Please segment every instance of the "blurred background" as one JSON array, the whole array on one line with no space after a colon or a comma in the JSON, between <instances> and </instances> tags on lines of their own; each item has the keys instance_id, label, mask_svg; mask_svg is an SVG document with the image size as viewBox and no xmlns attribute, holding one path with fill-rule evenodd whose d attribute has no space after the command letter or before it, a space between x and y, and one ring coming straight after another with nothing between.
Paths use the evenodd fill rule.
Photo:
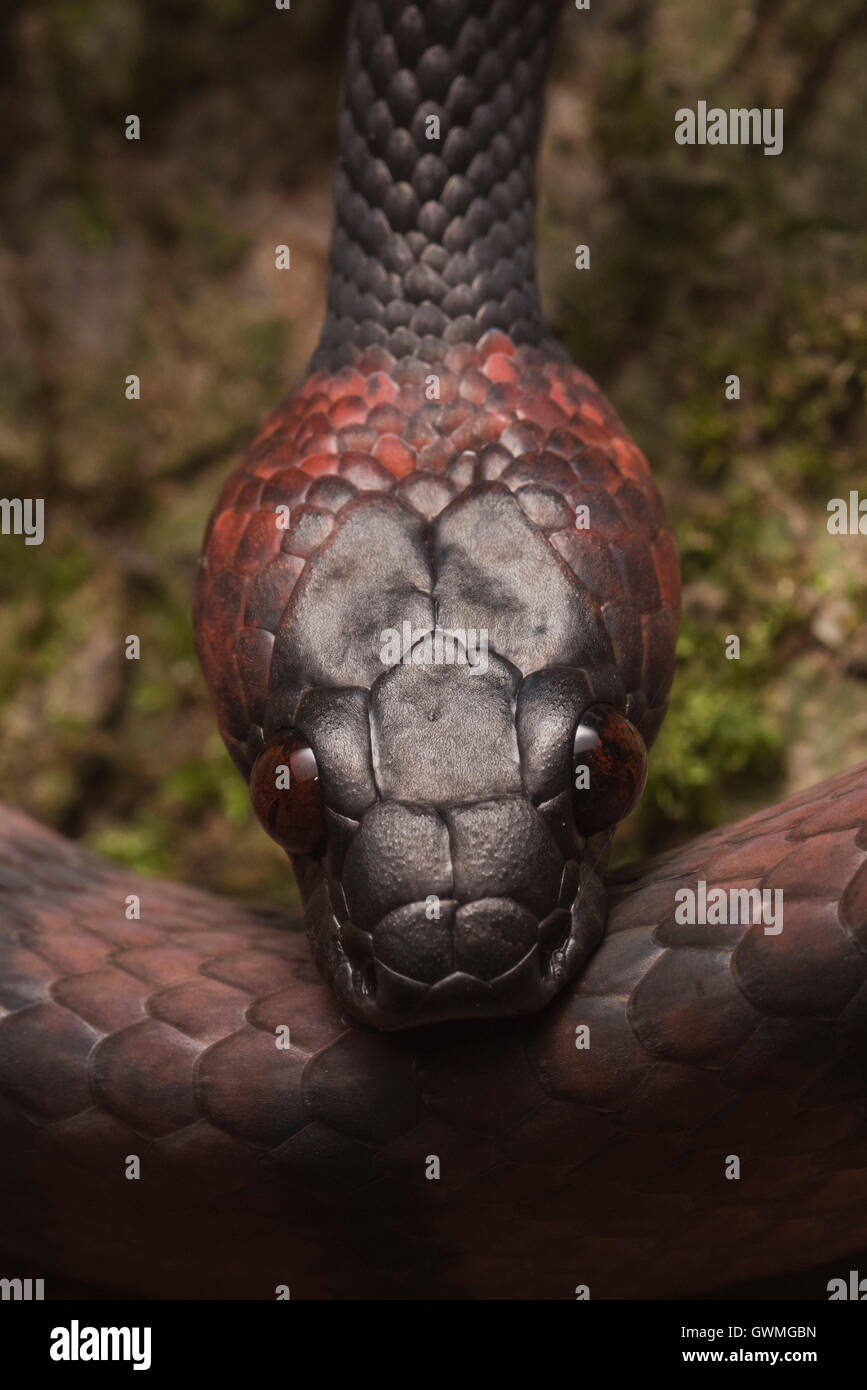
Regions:
<instances>
[{"instance_id":1,"label":"blurred background","mask_svg":"<svg viewBox=\"0 0 867 1390\"><path fill-rule=\"evenodd\" d=\"M247 897L284 904L293 892L285 858L253 822L246 790L221 744L194 655L189 608L199 542L217 491L265 415L302 376L322 319L345 0L295 0L288 14L261 0L6 0L0 20L0 493L47 499L45 544L0 537L0 796L117 862ZM867 758L867 537L828 535L827 500L866 486L863 410L867 372L867 9L861 0L653 0L599 0L589 14L566 7L558 42L540 168L539 260L544 302L560 338L609 395L650 460L677 533L685 584L678 675L642 807L620 831L619 860L663 849ZM784 107L785 152L775 159L754 148L676 146L673 111L702 99L716 106ZM291 244L292 271L274 270L274 246ZM574 245L591 245L591 271L574 270ZM124 660L126 635L141 637L141 661ZM125 400L127 374L141 376L142 400ZM741 401L724 400L728 374L741 376ZM741 637L741 660L724 659L726 635ZM141 117L141 141L125 140L125 117Z\"/></svg>"}]
</instances>

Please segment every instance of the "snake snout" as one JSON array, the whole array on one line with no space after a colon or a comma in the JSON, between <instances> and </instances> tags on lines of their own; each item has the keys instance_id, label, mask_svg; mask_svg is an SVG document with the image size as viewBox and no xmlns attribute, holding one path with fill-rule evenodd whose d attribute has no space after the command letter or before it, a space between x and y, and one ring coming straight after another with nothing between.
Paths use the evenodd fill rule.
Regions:
<instances>
[{"instance_id":1,"label":"snake snout","mask_svg":"<svg viewBox=\"0 0 867 1390\"><path fill-rule=\"evenodd\" d=\"M435 807L381 801L369 809L349 846L339 877L329 876L308 907L308 930L317 963L349 1012L377 1027L395 1029L448 1019L522 1014L540 1009L573 974L597 941L604 922L604 889L585 859L565 858L541 813L523 796L506 796L466 805Z\"/></svg>"}]
</instances>

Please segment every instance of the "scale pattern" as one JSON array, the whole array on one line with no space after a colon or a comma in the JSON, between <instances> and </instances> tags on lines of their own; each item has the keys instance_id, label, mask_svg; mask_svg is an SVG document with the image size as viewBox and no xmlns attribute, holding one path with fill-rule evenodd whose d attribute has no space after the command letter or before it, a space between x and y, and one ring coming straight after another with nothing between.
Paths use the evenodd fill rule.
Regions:
<instances>
[{"instance_id":1,"label":"scale pattern","mask_svg":"<svg viewBox=\"0 0 867 1390\"><path fill-rule=\"evenodd\" d=\"M589 1284L592 1298L676 1296L840 1260L867 1240L867 764L766 812L695 841L616 887L606 939L580 982L554 1007L530 1019L387 1036L348 1026L287 923L176 885L140 879L98 860L13 811L0 809L0 1111L6 1273L22 1273L21 1262L98 1286L155 1296L273 1298L276 1284L289 1284L293 1298L573 1298L577 1284ZM755 884L784 891L785 926L778 937L753 927L687 927L674 923L674 893L701 878L713 886ZM141 897L141 921L124 920L125 898ZM130 1153L142 1159L139 1182L123 1176ZM723 1177L730 1154L741 1156L740 1181ZM590 1025L590 1049L575 1049L576 1027ZM278 1026L289 1025L291 1048L274 1046ZM440 1158L440 1179L424 1178L431 1154ZM824 1280L805 1294L825 1298Z\"/></svg>"},{"instance_id":2,"label":"scale pattern","mask_svg":"<svg viewBox=\"0 0 867 1390\"><path fill-rule=\"evenodd\" d=\"M352 9L347 47L326 322L313 367L334 367L350 362L358 348L377 344L399 357L417 355L431 362L441 360L450 344L475 343L489 328L507 330L515 343L546 343L550 353L564 357L542 316L535 283L534 212L534 162L540 124L544 83L560 0L429 0L419 4L363 0Z\"/></svg>"},{"instance_id":3,"label":"scale pattern","mask_svg":"<svg viewBox=\"0 0 867 1390\"><path fill-rule=\"evenodd\" d=\"M680 597L678 556L646 460L601 392L584 372L539 350L517 347L506 335L492 331L474 348L459 344L436 366L371 348L337 373L316 372L270 417L244 461L224 487L208 528L196 597L195 617L200 654L226 744L245 776L262 747L276 633L291 626L293 592L307 565L328 548L358 495L388 494L431 523L462 493L485 483L507 489L579 583L578 599L601 620L622 685L606 693L618 701L650 746L663 719L672 676ZM433 378L440 399L427 399ZM370 562L369 554L359 554L359 569Z\"/></svg>"},{"instance_id":4,"label":"scale pattern","mask_svg":"<svg viewBox=\"0 0 867 1390\"><path fill-rule=\"evenodd\" d=\"M603 934L609 829L585 838L573 818L570 790L571 740L584 708L601 701L624 712L650 746L664 715L672 676L680 594L676 551L646 461L593 381L571 365L492 330L475 346L457 344L435 365L368 347L349 368L314 373L269 423L223 491L206 538L195 607L198 646L225 740L245 776L268 739L292 726L316 751L327 826L327 852L322 863L296 857L314 959L346 1008L363 1021L388 1029L456 1017L508 1016L542 1007L585 962ZM435 628L484 634L490 650L484 673L433 663L421 670L382 653L385 634ZM432 894L438 906L434 922L425 908Z\"/></svg>"},{"instance_id":5,"label":"scale pattern","mask_svg":"<svg viewBox=\"0 0 867 1390\"><path fill-rule=\"evenodd\" d=\"M348 30L326 321L307 382L270 421L223 493L207 535L195 609L198 648L227 745L246 776L267 739L292 726L315 750L325 802L327 849L323 865L296 857L314 959L354 1017L388 1029L459 1017L506 1016L541 1008L587 960L604 928L608 831L585 838L570 803L571 740L583 710L597 702L615 706L651 744L664 717L680 610L677 555L646 462L593 382L570 363L542 317L535 282L534 163L559 0L356 0ZM433 674L404 678L403 662L380 655L385 634L405 629L486 633L496 670L473 683L435 661ZM285 532L274 523L276 508L292 517Z\"/></svg>"},{"instance_id":6,"label":"scale pattern","mask_svg":"<svg viewBox=\"0 0 867 1390\"><path fill-rule=\"evenodd\" d=\"M594 1298L690 1295L843 1257L867 1240L867 766L741 824L701 839L613 887L607 934L581 976L550 1008L526 1018L385 1035L349 1025L289 924L175 886L144 881L98 861L14 813L0 810L0 1156L7 1256L108 1289L168 1297L264 1297L288 1283L294 1297L569 1298L584 1284ZM559 4L529 0L356 0L350 34L326 326L310 378L273 416L226 488L211 522L197 592L198 643L228 748L246 774L270 730L291 721L311 682L280 655L298 600L361 506L386 505L432 537L453 504L483 497L492 518L508 508L546 548L544 572L567 576L600 640L588 665L575 651L571 674L626 710L649 743L660 726L671 676L678 603L677 558L647 466L603 396L551 341L536 299L532 243L533 165L543 79ZM703 879L710 885L783 891L785 928L679 926L674 893ZM525 682L547 665L533 656L516 669ZM141 897L140 920L123 914L131 892ZM732 1154L742 1162L739 1181L724 1177ZM142 1161L139 1180L125 1177L130 1154ZM440 118L439 139L428 142L430 115ZM576 1048L577 1030L587 1026L591 1047Z\"/></svg>"}]
</instances>

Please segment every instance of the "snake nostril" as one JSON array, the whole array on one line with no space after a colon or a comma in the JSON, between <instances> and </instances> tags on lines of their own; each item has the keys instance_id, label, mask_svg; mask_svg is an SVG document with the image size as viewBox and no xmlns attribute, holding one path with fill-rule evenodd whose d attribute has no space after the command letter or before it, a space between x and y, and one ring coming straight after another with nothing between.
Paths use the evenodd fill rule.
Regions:
<instances>
[{"instance_id":1,"label":"snake nostril","mask_svg":"<svg viewBox=\"0 0 867 1390\"><path fill-rule=\"evenodd\" d=\"M540 952L539 959L540 973L543 980L557 982L565 982L566 977L565 955L563 951L559 950L548 953Z\"/></svg>"},{"instance_id":2,"label":"snake nostril","mask_svg":"<svg viewBox=\"0 0 867 1390\"><path fill-rule=\"evenodd\" d=\"M565 967L565 956L564 951L572 926L571 913L561 907L552 913L539 925L539 965L542 978L546 980L556 980L564 977Z\"/></svg>"},{"instance_id":3,"label":"snake nostril","mask_svg":"<svg viewBox=\"0 0 867 1390\"><path fill-rule=\"evenodd\" d=\"M563 946L571 929L571 913L565 909L557 909L546 918L539 926L539 935L540 947L547 952L553 951Z\"/></svg>"}]
</instances>

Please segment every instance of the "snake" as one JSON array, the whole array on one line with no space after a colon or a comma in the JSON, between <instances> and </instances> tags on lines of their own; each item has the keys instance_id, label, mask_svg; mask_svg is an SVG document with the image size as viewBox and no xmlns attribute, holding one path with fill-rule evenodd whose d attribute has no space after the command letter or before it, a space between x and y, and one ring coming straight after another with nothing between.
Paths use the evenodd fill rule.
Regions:
<instances>
[{"instance_id":1,"label":"snake","mask_svg":"<svg viewBox=\"0 0 867 1390\"><path fill-rule=\"evenodd\" d=\"M557 343L542 311L535 275L535 160L560 0L354 0L348 21L325 323L304 381L271 415L222 490L207 527L194 598L195 641L224 742L249 786L253 813L290 858L303 902L303 922L128 874L7 808L0 810L0 1117L6 1263L128 1297L460 1299L689 1297L814 1271L867 1245L867 764L628 871L608 873L612 836L640 797L674 673L680 602L678 552L646 459L601 391ZM783 896L784 922L683 920L678 895L697 887Z\"/></svg>"}]
</instances>

